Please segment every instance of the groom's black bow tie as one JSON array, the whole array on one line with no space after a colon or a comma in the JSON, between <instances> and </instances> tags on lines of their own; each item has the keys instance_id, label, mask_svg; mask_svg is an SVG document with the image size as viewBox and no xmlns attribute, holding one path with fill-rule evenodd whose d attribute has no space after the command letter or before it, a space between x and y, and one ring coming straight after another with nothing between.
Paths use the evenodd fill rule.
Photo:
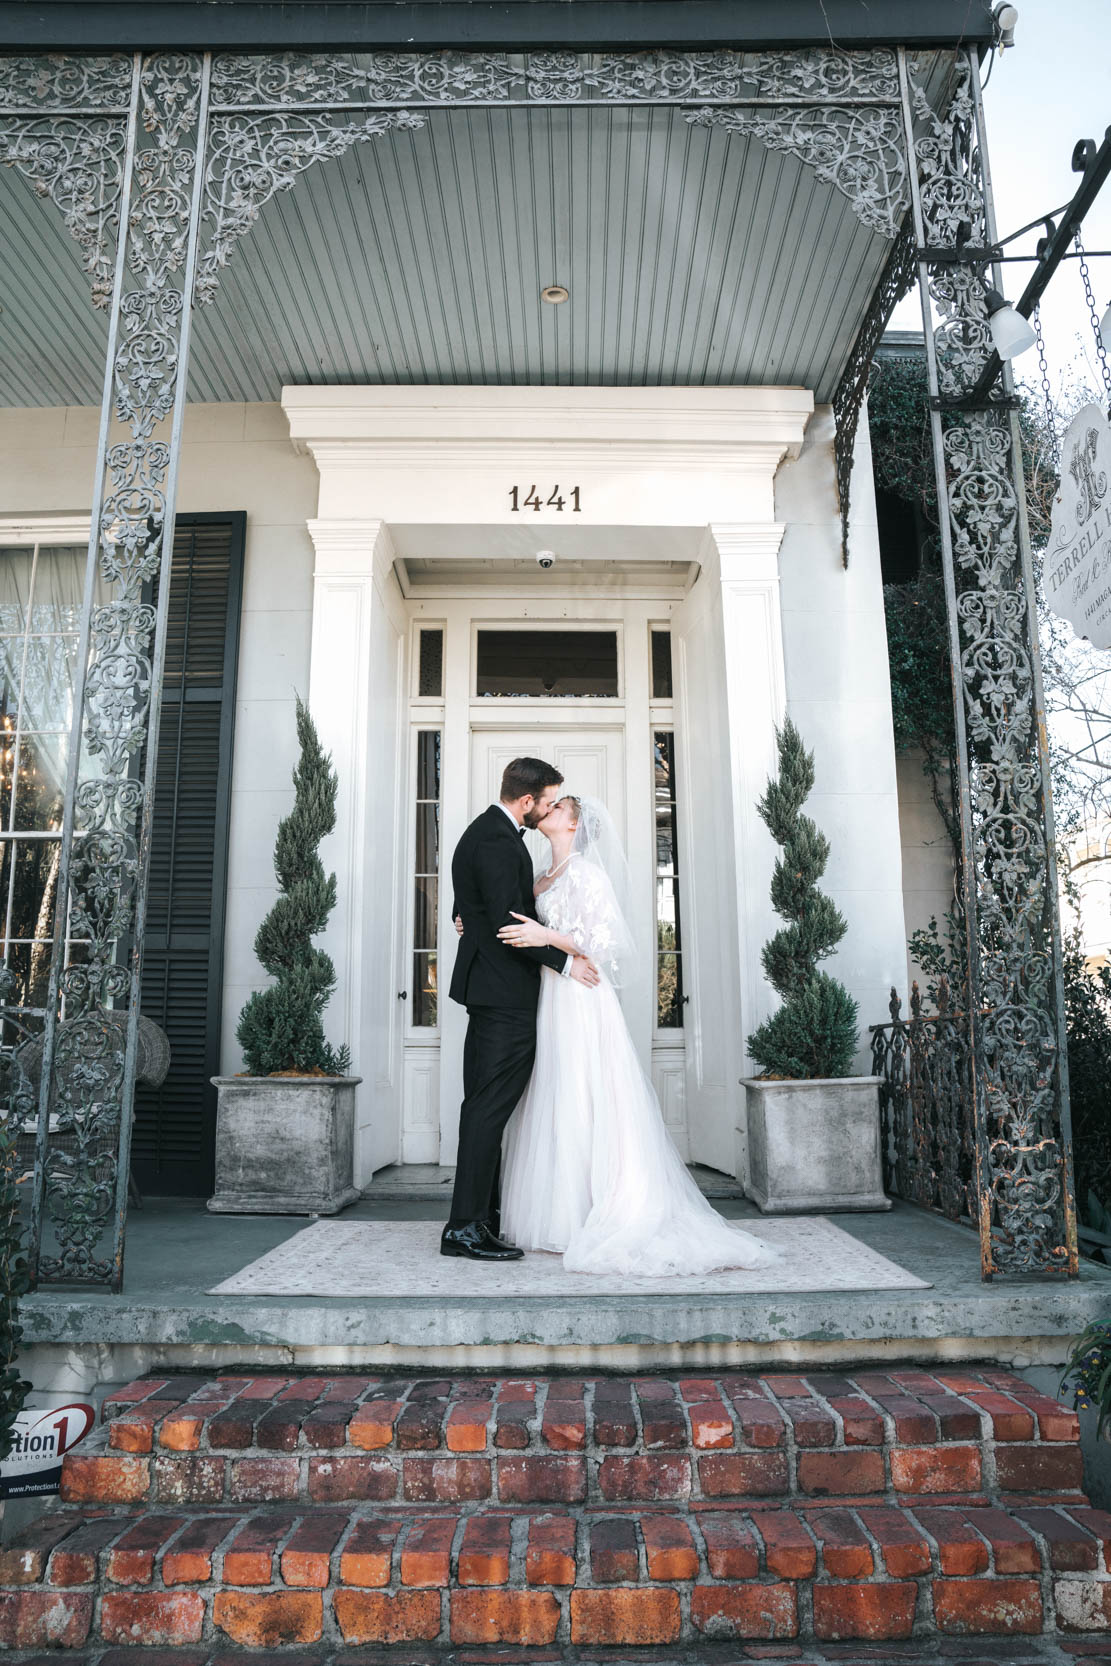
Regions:
<instances>
[{"instance_id":1,"label":"groom's black bow tie","mask_svg":"<svg viewBox=\"0 0 1111 1666\"><path fill-rule=\"evenodd\" d=\"M522 825L518 830L519 836L523 838L526 832L526 828Z\"/></svg>"}]
</instances>

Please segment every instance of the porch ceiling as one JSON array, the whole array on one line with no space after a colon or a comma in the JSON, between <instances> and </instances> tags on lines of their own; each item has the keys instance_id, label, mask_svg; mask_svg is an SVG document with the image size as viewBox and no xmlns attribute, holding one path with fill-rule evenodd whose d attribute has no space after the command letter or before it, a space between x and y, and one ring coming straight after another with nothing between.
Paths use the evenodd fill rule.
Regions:
<instances>
[{"instance_id":1,"label":"porch ceiling","mask_svg":"<svg viewBox=\"0 0 1111 1666\"><path fill-rule=\"evenodd\" d=\"M513 108L434 111L423 129L383 136L313 168L266 206L251 234L236 248L215 303L198 311L189 395L195 401L276 401L284 384L382 383L688 385L801 384L830 399L869 302L890 244L859 223L846 199L798 160L717 128L691 126L678 108ZM0 169L0 220L9 230L0 249L0 404L94 404L99 401L107 320L92 307L77 248L56 213L12 169ZM565 284L571 299L558 307L540 301L542 285Z\"/></svg>"}]
</instances>

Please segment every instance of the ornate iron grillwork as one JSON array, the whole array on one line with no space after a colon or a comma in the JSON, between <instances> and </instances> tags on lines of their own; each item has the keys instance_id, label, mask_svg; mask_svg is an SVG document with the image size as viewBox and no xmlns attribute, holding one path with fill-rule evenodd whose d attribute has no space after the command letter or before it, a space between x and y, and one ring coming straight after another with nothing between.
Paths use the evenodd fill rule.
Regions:
<instances>
[{"instance_id":1,"label":"ornate iron grillwork","mask_svg":"<svg viewBox=\"0 0 1111 1666\"><path fill-rule=\"evenodd\" d=\"M972 1096L977 1148L977 1209L984 1274L1077 1270L1056 875L1033 583L1013 385L1005 368L1002 393L977 408L962 407L991 354L983 263L963 251L990 248L995 238L975 57L958 57L953 94L944 117L933 111L904 56L902 71L928 369L955 694L960 783L963 902L968 961Z\"/></svg>"},{"instance_id":2,"label":"ornate iron grillwork","mask_svg":"<svg viewBox=\"0 0 1111 1666\"><path fill-rule=\"evenodd\" d=\"M0 156L56 202L81 247L98 302L110 305L110 340L59 887L87 957L63 969L60 906L45 1030L35 1195L36 1255L48 1220L57 1246L39 1259L39 1278L120 1282L146 863L175 486L192 301L210 300L232 250L269 198L314 162L392 129L422 123L428 110L507 103L677 105L693 123L717 124L798 156L846 196L860 221L892 239L912 196L916 242L954 246L961 218L987 239L991 205L979 179L975 63L965 58L952 109L941 119L911 84L903 55L887 48L848 53L831 48L776 53L502 54L155 54L142 58L0 59ZM1052 908L1055 897L1028 558L1013 417L1000 406L934 423L941 495L950 504L946 535L954 657L964 683L959 722L965 778L963 821L972 939L969 984L988 1013L973 1035L984 1270L1075 1266ZM943 320L929 347L933 387L951 395L972 384L985 357L986 313L976 282L959 261L933 260L919 273ZM843 383L838 469L846 516L850 448L868 360L907 252L897 243ZM82 1137L74 1160L51 1159L49 1107L59 1104ZM108 418L113 404L131 437L108 447ZM111 602L92 608L95 569L114 586ZM129 1011L125 1046L105 1011ZM115 1204L114 1252L98 1250Z\"/></svg>"},{"instance_id":3,"label":"ornate iron grillwork","mask_svg":"<svg viewBox=\"0 0 1111 1666\"><path fill-rule=\"evenodd\" d=\"M889 1024L871 1026L872 1072L881 1078L880 1094L885 1188L896 1195L957 1221L977 1219L971 1053L966 1015L951 1009L948 982L939 979L936 1014L924 1015L917 982L912 985L909 1018L902 1018L900 996L891 989Z\"/></svg>"}]
</instances>

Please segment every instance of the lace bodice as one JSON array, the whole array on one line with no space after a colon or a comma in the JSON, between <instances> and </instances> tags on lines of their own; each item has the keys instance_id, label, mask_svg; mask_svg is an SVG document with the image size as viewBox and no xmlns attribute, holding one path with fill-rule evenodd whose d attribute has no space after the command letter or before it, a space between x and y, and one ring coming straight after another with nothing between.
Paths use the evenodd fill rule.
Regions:
<instances>
[{"instance_id":1,"label":"lace bodice","mask_svg":"<svg viewBox=\"0 0 1111 1666\"><path fill-rule=\"evenodd\" d=\"M607 874L600 866L574 853L565 870L548 889L536 897L537 914L542 923L558 933L569 936L580 952L591 958L613 983L618 981L620 955L628 946L628 932Z\"/></svg>"}]
</instances>

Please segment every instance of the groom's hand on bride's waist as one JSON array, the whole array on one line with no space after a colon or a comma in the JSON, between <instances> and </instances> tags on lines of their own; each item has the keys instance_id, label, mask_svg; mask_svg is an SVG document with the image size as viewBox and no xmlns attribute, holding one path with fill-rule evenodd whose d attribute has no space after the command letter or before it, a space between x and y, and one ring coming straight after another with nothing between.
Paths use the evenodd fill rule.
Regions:
<instances>
[{"instance_id":1,"label":"groom's hand on bride's waist","mask_svg":"<svg viewBox=\"0 0 1111 1666\"><path fill-rule=\"evenodd\" d=\"M590 959L581 955L575 955L572 960L572 964L569 975L576 981L586 986L591 987L598 985L600 981L600 976L596 967Z\"/></svg>"}]
</instances>

